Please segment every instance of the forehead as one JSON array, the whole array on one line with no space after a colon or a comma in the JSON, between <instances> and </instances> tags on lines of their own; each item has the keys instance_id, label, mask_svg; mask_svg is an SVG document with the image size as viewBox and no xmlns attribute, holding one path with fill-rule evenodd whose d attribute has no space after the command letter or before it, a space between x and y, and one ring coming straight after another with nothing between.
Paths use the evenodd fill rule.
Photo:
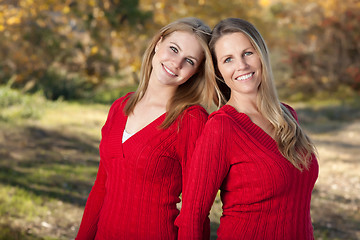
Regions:
<instances>
[{"instance_id":1,"label":"forehead","mask_svg":"<svg viewBox=\"0 0 360 240\"><path fill-rule=\"evenodd\" d=\"M176 40L181 43L182 41L186 42L188 41L183 41L187 39L196 40L194 41L198 42L198 40L194 33L189 32L185 31L175 31L167 35L164 39L166 41L172 41Z\"/></svg>"},{"instance_id":2,"label":"forehead","mask_svg":"<svg viewBox=\"0 0 360 240\"><path fill-rule=\"evenodd\" d=\"M185 31L175 31L170 34L164 39L164 42L171 43L169 42L174 43L180 47L182 51L187 52L192 55L202 54L204 50L200 42L198 37L193 33Z\"/></svg>"},{"instance_id":3,"label":"forehead","mask_svg":"<svg viewBox=\"0 0 360 240\"><path fill-rule=\"evenodd\" d=\"M241 50L251 47L252 47L252 45L249 39L244 33L240 32L236 32L232 33L228 33L220 37L215 44L215 49L216 53L218 48L219 49L223 50L224 48L230 51Z\"/></svg>"}]
</instances>

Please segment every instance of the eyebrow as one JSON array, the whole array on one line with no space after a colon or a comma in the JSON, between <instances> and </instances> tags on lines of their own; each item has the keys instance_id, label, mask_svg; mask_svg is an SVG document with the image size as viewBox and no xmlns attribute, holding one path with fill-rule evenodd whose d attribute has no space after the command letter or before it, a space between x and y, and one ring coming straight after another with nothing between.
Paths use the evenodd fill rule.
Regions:
<instances>
[{"instance_id":1,"label":"eyebrow","mask_svg":"<svg viewBox=\"0 0 360 240\"><path fill-rule=\"evenodd\" d=\"M255 48L251 45L251 46L243 50L243 52L250 50L248 49L253 49L255 52Z\"/></svg>"},{"instance_id":2,"label":"eyebrow","mask_svg":"<svg viewBox=\"0 0 360 240\"><path fill-rule=\"evenodd\" d=\"M175 45L176 45L177 48L181 51L182 51L181 47L177 44L178 43L172 42L171 41L169 42ZM198 59L192 56L187 56L187 57L192 59L196 61L196 62L200 61Z\"/></svg>"},{"instance_id":3,"label":"eyebrow","mask_svg":"<svg viewBox=\"0 0 360 240\"><path fill-rule=\"evenodd\" d=\"M226 58L235 55L232 53L228 53L230 54L226 54L220 57L219 59L221 60L226 57ZM252 46L250 46L242 50L242 54L243 53L249 50L250 49L254 50L255 51L256 51L254 47Z\"/></svg>"}]
</instances>

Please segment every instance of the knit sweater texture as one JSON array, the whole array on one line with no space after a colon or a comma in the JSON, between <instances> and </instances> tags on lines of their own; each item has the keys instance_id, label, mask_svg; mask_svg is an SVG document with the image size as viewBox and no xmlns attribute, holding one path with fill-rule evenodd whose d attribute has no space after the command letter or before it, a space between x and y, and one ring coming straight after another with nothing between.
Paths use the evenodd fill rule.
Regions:
<instances>
[{"instance_id":1,"label":"knit sweater texture","mask_svg":"<svg viewBox=\"0 0 360 240\"><path fill-rule=\"evenodd\" d=\"M176 205L180 200L179 196L182 191L183 181L186 181L187 167L187 161L191 156L195 147L195 143L205 125L208 115L204 108L200 106L192 106L186 109L170 127L166 129L158 128L166 117L166 113L161 116L139 131L122 144L122 136L127 119L123 109L128 98L129 94L114 102L110 109L106 122L102 129L102 138L100 144L100 160L99 167L95 182L87 200L81 224L76 239L80 240L91 239L106 240L135 239L177 239L178 230L174 223L175 219L179 213Z\"/></svg>"},{"instance_id":2,"label":"knit sweater texture","mask_svg":"<svg viewBox=\"0 0 360 240\"><path fill-rule=\"evenodd\" d=\"M319 169L317 159L313 156L309 170L300 171L281 155L275 141L259 127L251 121L247 115L236 111L231 105L225 105L219 110L211 114L202 134L198 141L193 157L190 163L190 176L184 196L181 212L175 223L179 226L179 239L201 239L203 223L210 210L219 188L221 192L221 198L223 205L223 213L217 233L219 240L255 239L262 240L303 240L314 239L310 213L310 204L312 191L317 178ZM297 121L296 112L289 106L285 105L290 111Z\"/></svg>"}]
</instances>

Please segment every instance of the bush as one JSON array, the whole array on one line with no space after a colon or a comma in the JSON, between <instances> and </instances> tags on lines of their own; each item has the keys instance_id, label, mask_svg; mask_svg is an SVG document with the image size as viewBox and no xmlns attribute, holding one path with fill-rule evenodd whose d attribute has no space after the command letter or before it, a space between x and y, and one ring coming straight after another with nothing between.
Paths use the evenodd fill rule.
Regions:
<instances>
[{"instance_id":1,"label":"bush","mask_svg":"<svg viewBox=\"0 0 360 240\"><path fill-rule=\"evenodd\" d=\"M41 108L46 102L41 93L37 93L32 95L27 94L23 94L21 91L12 89L7 85L3 86L0 86L0 121L7 121L21 119L38 118L41 113Z\"/></svg>"}]
</instances>

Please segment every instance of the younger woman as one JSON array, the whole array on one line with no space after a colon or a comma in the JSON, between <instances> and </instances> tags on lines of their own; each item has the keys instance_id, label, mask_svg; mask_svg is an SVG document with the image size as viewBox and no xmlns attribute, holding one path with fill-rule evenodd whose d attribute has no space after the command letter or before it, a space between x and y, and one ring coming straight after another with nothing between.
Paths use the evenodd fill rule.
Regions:
<instances>
[{"instance_id":1,"label":"younger woman","mask_svg":"<svg viewBox=\"0 0 360 240\"><path fill-rule=\"evenodd\" d=\"M196 140L200 134L207 119L207 111L199 104L204 103L210 105L213 99L216 86L211 55L207 45L210 38L210 28L197 18L186 18L174 22L162 28L153 38L144 55L142 66L140 85L135 93L130 93L114 102L109 112L107 120L102 129L102 139L100 145L100 164L95 183L88 198L80 228L76 239L117 239L177 239L177 230L174 221L179 212L176 205L180 200L179 196L182 191L183 183L187 178L188 170L187 161L192 155Z\"/></svg>"}]
</instances>

